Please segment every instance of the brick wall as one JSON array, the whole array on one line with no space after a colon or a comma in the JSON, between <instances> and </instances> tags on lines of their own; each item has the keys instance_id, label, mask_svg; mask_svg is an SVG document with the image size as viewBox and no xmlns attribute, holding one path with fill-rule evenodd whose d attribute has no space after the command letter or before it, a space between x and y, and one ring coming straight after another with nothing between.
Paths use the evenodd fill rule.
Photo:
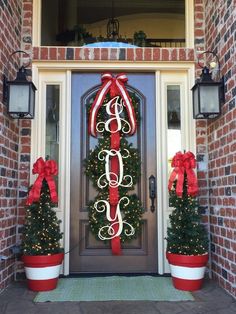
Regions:
<instances>
[{"instance_id":1,"label":"brick wall","mask_svg":"<svg viewBox=\"0 0 236 314\"><path fill-rule=\"evenodd\" d=\"M219 283L223 287L230 293L236 296L236 109L235 105L236 97L236 66L235 61L236 53L235 49L236 31L236 3L232 0L224 0L217 1L209 0L205 2L206 30L206 50L212 50L219 55L222 71L225 76L226 86L226 101L222 108L222 113L221 117L213 121L208 121L207 132L208 142L209 174L209 198L211 222L210 230L211 232L212 266L213 276Z\"/></svg>"},{"instance_id":2,"label":"brick wall","mask_svg":"<svg viewBox=\"0 0 236 314\"><path fill-rule=\"evenodd\" d=\"M0 3L0 86L0 255L4 256L8 259L0 261L0 290L6 287L13 277L15 264L15 261L10 248L16 244L17 212L17 198L18 176L20 141L19 133L20 127L17 121L12 120L6 113L6 106L2 103L3 89L3 82L2 78L3 74L7 75L8 79L14 79L15 75L15 68L19 63L19 56L15 55L9 61L9 57L12 52L20 48L21 32L21 0L1 0Z\"/></svg>"},{"instance_id":3,"label":"brick wall","mask_svg":"<svg viewBox=\"0 0 236 314\"><path fill-rule=\"evenodd\" d=\"M174 48L117 48L82 48L78 47L74 48L70 47L34 47L33 52L33 56L34 60L38 60L45 61L49 60L52 61L69 61L76 60L80 61L82 60L86 61L90 60L95 61L105 61L109 60L116 61L179 61L194 61L194 49Z\"/></svg>"},{"instance_id":4,"label":"brick wall","mask_svg":"<svg viewBox=\"0 0 236 314\"><path fill-rule=\"evenodd\" d=\"M28 191L30 175L30 159L31 137L31 120L19 120L20 126L19 134L20 138L19 143L19 154L18 177L18 197L17 220L17 243L20 243L22 226L24 224L25 212L25 201ZM22 12L21 17L22 17L21 40L21 49L29 54L32 60L32 9L33 0L22 0ZM17 265L15 265L18 274L21 270L23 273L23 265L20 261L16 261ZM22 62L28 63L29 59L28 55L21 55ZM30 76L30 69L28 69L28 73Z\"/></svg>"},{"instance_id":5,"label":"brick wall","mask_svg":"<svg viewBox=\"0 0 236 314\"><path fill-rule=\"evenodd\" d=\"M162 49L158 48L116 49L96 48L48 47L31 47L32 39L32 0L22 0L15 1L0 0L1 10L0 23L0 30L6 34L10 34L4 42L0 36L1 57L0 62L2 74L4 69L3 65L11 51L20 48L19 35L21 31L21 49L33 54L33 60L71 61L76 60L149 61L195 61L199 56L202 63L205 57L200 55L205 49L213 50L219 54L222 65L222 73L226 75L227 94L222 116L214 121L201 120L196 122L198 174L200 189L200 201L204 222L208 225L211 232L212 244L211 264L214 278L231 294L235 295L236 245L234 240L236 236L235 227L236 212L235 205L236 168L235 164L236 160L235 109L235 97L236 93L235 80L236 67L233 63L235 56L233 44L236 39L235 5L234 1L195 0L195 49L173 48ZM0 119L1 124L0 135L1 150L0 154L1 162L0 182L1 186L0 195L1 208L0 213L0 233L1 253L10 257L6 262L2 262L3 269L0 273L1 288L5 287L12 275L14 262L11 258L10 246L19 240L22 225L24 221L24 201L27 191L29 176L30 146L30 135L31 125L30 121L21 121L19 125L7 117L5 107L1 102ZM200 73L200 69L196 63L196 78ZM22 30L20 24L21 6L22 4ZM11 19L11 11L15 12L14 21ZM18 208L17 206L16 191L18 187ZM12 140L5 134L12 134ZM14 78L14 69L10 69ZM2 85L0 85L0 93L2 93ZM17 238L15 234L17 228L18 229ZM12 28L13 24L18 26ZM11 147L15 147L15 151Z\"/></svg>"}]
</instances>

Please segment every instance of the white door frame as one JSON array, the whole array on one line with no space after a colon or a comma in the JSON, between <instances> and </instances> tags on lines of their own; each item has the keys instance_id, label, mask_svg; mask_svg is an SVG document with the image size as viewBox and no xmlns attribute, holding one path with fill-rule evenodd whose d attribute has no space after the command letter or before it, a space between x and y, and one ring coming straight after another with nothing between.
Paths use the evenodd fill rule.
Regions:
<instances>
[{"instance_id":1,"label":"white door frame","mask_svg":"<svg viewBox=\"0 0 236 314\"><path fill-rule=\"evenodd\" d=\"M34 161L39 157L45 157L45 133L46 115L45 108L46 84L56 84L60 86L60 122L59 171L59 194L60 198L57 213L58 217L62 220L62 231L64 235L63 243L65 252L69 252L70 226L70 153L71 149L70 145L71 123L71 75L72 71L104 71L114 71L139 72L147 71L156 73L156 109L157 132L157 176L161 179L162 183L157 185L157 197L158 219L157 224L158 232L158 273L162 274L170 271L165 256L165 237L169 214L171 211L168 207L168 196L167 185L168 181L167 164L167 149L166 145L167 133L166 106L166 94L165 92L167 84L179 84L181 88L181 102L184 105L181 110L182 122L182 149L189 150L195 152L195 121L192 117L192 99L190 89L194 84L194 63L167 62L165 63L145 63L121 62L117 63L105 62L81 62L74 61L70 62L33 62L32 70L33 72L33 80L38 90L36 96L35 118L32 122L31 169ZM69 274L69 254L65 255L63 272L65 276ZM35 180L31 175L31 182Z\"/></svg>"}]
</instances>

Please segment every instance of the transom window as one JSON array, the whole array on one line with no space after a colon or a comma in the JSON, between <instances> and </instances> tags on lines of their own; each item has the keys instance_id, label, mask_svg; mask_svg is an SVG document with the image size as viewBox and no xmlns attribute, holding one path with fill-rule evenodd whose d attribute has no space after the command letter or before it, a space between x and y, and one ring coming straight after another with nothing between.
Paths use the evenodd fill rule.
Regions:
<instances>
[{"instance_id":1,"label":"transom window","mask_svg":"<svg viewBox=\"0 0 236 314\"><path fill-rule=\"evenodd\" d=\"M122 42L131 45L145 47L185 47L185 0L109 0L42 0L41 25L41 45L48 46L79 46L111 42Z\"/></svg>"}]
</instances>

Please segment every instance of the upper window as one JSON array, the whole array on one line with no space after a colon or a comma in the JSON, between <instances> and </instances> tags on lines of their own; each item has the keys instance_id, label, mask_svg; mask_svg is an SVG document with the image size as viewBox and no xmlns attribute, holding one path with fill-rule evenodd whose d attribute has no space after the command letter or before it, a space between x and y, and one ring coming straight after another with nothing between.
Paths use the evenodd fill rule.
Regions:
<instances>
[{"instance_id":1,"label":"upper window","mask_svg":"<svg viewBox=\"0 0 236 314\"><path fill-rule=\"evenodd\" d=\"M41 45L48 46L56 45L59 46L80 46L97 43L106 42L121 42L137 46L146 47L185 47L185 0L109 0L42 0L41 29Z\"/></svg>"}]
</instances>

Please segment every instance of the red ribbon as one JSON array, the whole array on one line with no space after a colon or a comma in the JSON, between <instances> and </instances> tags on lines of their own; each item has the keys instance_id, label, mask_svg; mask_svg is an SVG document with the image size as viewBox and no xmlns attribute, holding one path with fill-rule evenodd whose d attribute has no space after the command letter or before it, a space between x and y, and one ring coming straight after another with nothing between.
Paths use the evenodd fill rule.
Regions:
<instances>
[{"instance_id":1,"label":"red ribbon","mask_svg":"<svg viewBox=\"0 0 236 314\"><path fill-rule=\"evenodd\" d=\"M187 191L188 195L192 196L196 196L198 192L198 187L197 178L193 169L196 168L196 162L195 157L193 153L189 151L189 152L183 154L180 152L176 153L176 154L173 158L171 165L174 169L170 175L168 187L169 191L172 189L173 184L175 180L177 180L176 185L176 194L178 197L182 197L183 191L184 175L186 172L187 178Z\"/></svg>"},{"instance_id":2,"label":"red ribbon","mask_svg":"<svg viewBox=\"0 0 236 314\"><path fill-rule=\"evenodd\" d=\"M90 111L89 122L89 134L96 137L97 133L96 128L96 121L98 112L103 103L106 96L109 91L111 96L112 97L120 95L122 98L127 111L131 129L129 133L131 135L136 132L136 124L135 113L134 109L132 105L132 101L124 85L128 80L127 76L123 73L118 74L116 77L113 77L111 73L104 73L101 78L102 82L102 85L96 96Z\"/></svg>"},{"instance_id":3,"label":"red ribbon","mask_svg":"<svg viewBox=\"0 0 236 314\"><path fill-rule=\"evenodd\" d=\"M135 112L129 95L124 85L128 80L127 76L123 73L118 74L116 77L113 77L111 73L104 73L101 78L102 82L102 85L96 96L90 111L89 122L89 134L96 137L97 134L96 129L96 125L97 115L100 108L103 104L105 97L109 91L112 98L116 96L121 96L127 111L128 116L130 125L131 126L129 134L131 135L136 132L136 123ZM110 125L111 130L110 141L110 148L118 151L120 148L120 134L117 130L117 121L113 119ZM116 209L119 202L119 192L118 187L109 187L109 197L111 208L111 217L113 220L116 215ZM113 255L121 255L121 243L120 236L116 236L111 239L111 247ZM119 175L119 161L117 156L113 156L110 161L110 172ZM116 235L118 231L118 224L114 224L114 231ZM114 108L115 107L111 107L111 112L115 114ZM111 173L111 180L113 179Z\"/></svg>"},{"instance_id":4,"label":"red ribbon","mask_svg":"<svg viewBox=\"0 0 236 314\"><path fill-rule=\"evenodd\" d=\"M109 197L111 208L111 218L114 219L116 212L117 205L119 201L119 192L118 187L109 187ZM120 148L120 133L118 132L114 132L112 131L117 130L117 122L118 121L114 120L111 123L111 130L112 132L110 136L110 148L112 149L119 150ZM115 237L111 239L111 244L112 254L115 255L121 255L121 246L120 235ZM111 173L114 173L118 175L119 173L119 164L118 157L114 155L111 159L110 164L110 169ZM118 224L114 224L114 231L116 235L118 231ZM114 108L111 108L111 112L113 112ZM111 174L111 180L113 179Z\"/></svg>"},{"instance_id":5,"label":"red ribbon","mask_svg":"<svg viewBox=\"0 0 236 314\"><path fill-rule=\"evenodd\" d=\"M26 205L30 205L34 202L36 202L39 200L42 186L42 183L44 179L46 180L49 188L51 200L54 204L58 202L58 196L56 190L56 185L54 180L52 176L58 175L58 171L57 164L54 160L50 160L44 161L42 157L39 157L35 163L34 162L32 173L35 174L39 174L36 180L29 193L29 195L26 201Z\"/></svg>"},{"instance_id":6,"label":"red ribbon","mask_svg":"<svg viewBox=\"0 0 236 314\"><path fill-rule=\"evenodd\" d=\"M186 172L187 176L187 180L188 184L187 189L188 195L195 196L197 195L198 191L198 187L197 178L193 169L196 168L196 161L195 157L193 153L189 151L183 155L183 162L184 168Z\"/></svg>"}]
</instances>

